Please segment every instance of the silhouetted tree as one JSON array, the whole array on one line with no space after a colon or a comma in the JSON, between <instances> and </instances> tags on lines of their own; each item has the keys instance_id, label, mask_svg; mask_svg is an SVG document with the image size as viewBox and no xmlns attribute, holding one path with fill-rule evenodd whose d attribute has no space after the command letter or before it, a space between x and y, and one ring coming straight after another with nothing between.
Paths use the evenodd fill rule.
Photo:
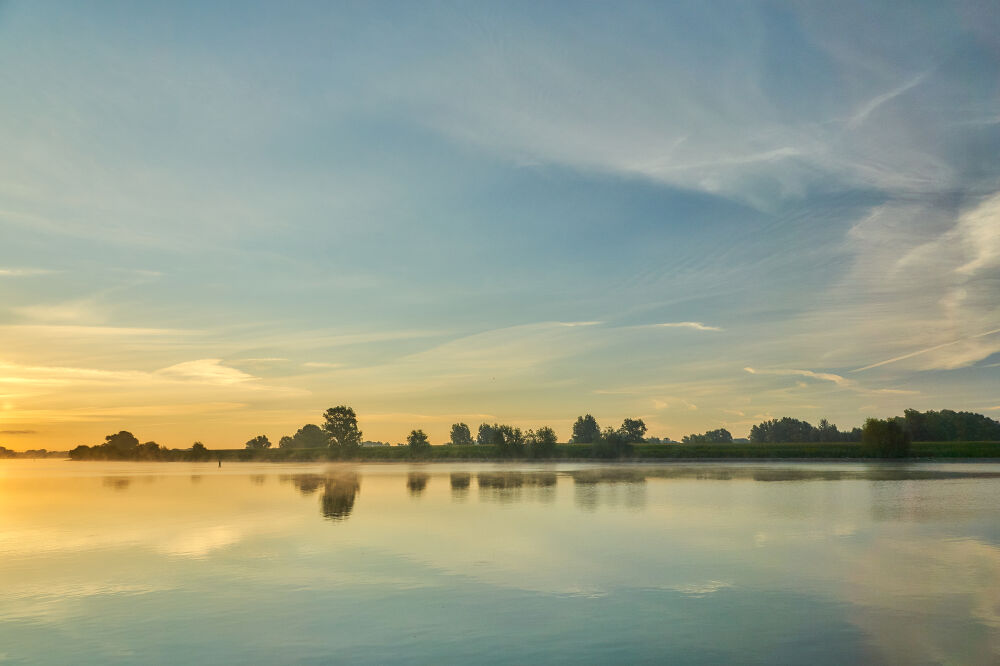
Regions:
<instances>
[{"instance_id":1,"label":"silhouetted tree","mask_svg":"<svg viewBox=\"0 0 1000 666\"><path fill-rule=\"evenodd\" d=\"M431 449L427 434L422 430L411 430L410 434L407 437L407 442L412 452L425 451Z\"/></svg>"},{"instance_id":2,"label":"silhouetted tree","mask_svg":"<svg viewBox=\"0 0 1000 666\"><path fill-rule=\"evenodd\" d=\"M818 442L860 441L860 430L856 429L851 432L840 432L835 425L830 424L826 419L822 419L818 428L814 427L808 422L788 417L767 420L751 428L749 440L754 443L793 443Z\"/></svg>"},{"instance_id":3,"label":"silhouetted tree","mask_svg":"<svg viewBox=\"0 0 1000 666\"><path fill-rule=\"evenodd\" d=\"M450 440L452 445L470 445L474 443L472 438L470 429L468 425L464 423L456 423L451 426Z\"/></svg>"},{"instance_id":4,"label":"silhouetted tree","mask_svg":"<svg viewBox=\"0 0 1000 666\"><path fill-rule=\"evenodd\" d=\"M482 445L489 445L493 444L494 435L493 426L486 423L481 423L478 429L477 438L477 444Z\"/></svg>"},{"instance_id":5,"label":"silhouetted tree","mask_svg":"<svg viewBox=\"0 0 1000 666\"><path fill-rule=\"evenodd\" d=\"M161 448L157 442L149 441L138 446L135 453L136 457L143 460L157 460L160 456Z\"/></svg>"},{"instance_id":6,"label":"silhouetted tree","mask_svg":"<svg viewBox=\"0 0 1000 666\"><path fill-rule=\"evenodd\" d=\"M887 420L872 418L866 420L862 432L862 448L871 455L883 458L902 458L908 456L910 447L910 433L906 431L898 419L891 419Z\"/></svg>"},{"instance_id":7,"label":"silhouetted tree","mask_svg":"<svg viewBox=\"0 0 1000 666\"><path fill-rule=\"evenodd\" d=\"M619 458L628 456L632 454L633 448L627 437L620 429L616 430L609 427L605 429L592 445L593 456L600 458Z\"/></svg>"},{"instance_id":8,"label":"silhouetted tree","mask_svg":"<svg viewBox=\"0 0 1000 666\"><path fill-rule=\"evenodd\" d=\"M519 455L524 452L525 439L521 429L508 425L493 424L492 429L492 439L491 443L496 447L499 455L511 457Z\"/></svg>"},{"instance_id":9,"label":"silhouetted tree","mask_svg":"<svg viewBox=\"0 0 1000 666\"><path fill-rule=\"evenodd\" d=\"M553 456L557 449L557 437L555 432L551 427L543 426L534 431L529 431L526 436L526 441L529 455L534 458L548 458Z\"/></svg>"},{"instance_id":10,"label":"silhouetted tree","mask_svg":"<svg viewBox=\"0 0 1000 666\"><path fill-rule=\"evenodd\" d=\"M306 424L301 428L291 437L289 442L283 437L279 446L297 448L323 448L329 446L330 438L326 431L314 424Z\"/></svg>"},{"instance_id":11,"label":"silhouetted tree","mask_svg":"<svg viewBox=\"0 0 1000 666\"><path fill-rule=\"evenodd\" d=\"M896 418L911 436L913 441L1000 441L1000 422L976 413L947 410L921 412L911 409L906 409L903 417Z\"/></svg>"},{"instance_id":12,"label":"silhouetted tree","mask_svg":"<svg viewBox=\"0 0 1000 666\"><path fill-rule=\"evenodd\" d=\"M580 416L573 425L572 436L573 443L591 443L597 441L601 436L601 432L596 420L590 413L584 416Z\"/></svg>"},{"instance_id":13,"label":"silhouetted tree","mask_svg":"<svg viewBox=\"0 0 1000 666\"><path fill-rule=\"evenodd\" d=\"M271 441L264 435L259 435L246 442L245 448L251 450L261 450L271 448Z\"/></svg>"},{"instance_id":14,"label":"silhouetted tree","mask_svg":"<svg viewBox=\"0 0 1000 666\"><path fill-rule=\"evenodd\" d=\"M620 429L621 434L630 442L643 442L647 427L642 419L636 419L626 418L623 423Z\"/></svg>"},{"instance_id":15,"label":"silhouetted tree","mask_svg":"<svg viewBox=\"0 0 1000 666\"><path fill-rule=\"evenodd\" d=\"M330 445L345 450L351 450L359 447L362 439L362 434L358 427L356 415L353 409L344 405L328 409L324 414L325 421L323 428L329 435Z\"/></svg>"},{"instance_id":16,"label":"silhouetted tree","mask_svg":"<svg viewBox=\"0 0 1000 666\"><path fill-rule=\"evenodd\" d=\"M105 440L104 448L115 457L126 457L134 455L140 444L137 438L131 432L123 430L115 434L106 436Z\"/></svg>"},{"instance_id":17,"label":"silhouetted tree","mask_svg":"<svg viewBox=\"0 0 1000 666\"><path fill-rule=\"evenodd\" d=\"M730 432L724 428L709 431L701 435L693 434L682 437L682 442L686 444L724 443L731 443L733 438Z\"/></svg>"}]
</instances>

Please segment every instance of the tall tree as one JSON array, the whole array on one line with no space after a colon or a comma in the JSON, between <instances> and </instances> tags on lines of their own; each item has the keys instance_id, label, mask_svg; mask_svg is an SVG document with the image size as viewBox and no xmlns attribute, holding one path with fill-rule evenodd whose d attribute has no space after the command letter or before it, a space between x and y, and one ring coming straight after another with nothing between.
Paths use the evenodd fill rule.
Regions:
<instances>
[{"instance_id":1,"label":"tall tree","mask_svg":"<svg viewBox=\"0 0 1000 666\"><path fill-rule=\"evenodd\" d=\"M412 451L423 451L429 449L430 445L427 434L421 429L412 430L407 437L407 443Z\"/></svg>"},{"instance_id":2,"label":"tall tree","mask_svg":"<svg viewBox=\"0 0 1000 666\"><path fill-rule=\"evenodd\" d=\"M112 455L126 455L134 453L141 443L137 439L130 431L120 431L118 433L106 436L104 446Z\"/></svg>"},{"instance_id":3,"label":"tall tree","mask_svg":"<svg viewBox=\"0 0 1000 666\"><path fill-rule=\"evenodd\" d=\"M329 435L325 431L315 424L306 424L296 432L292 438L294 447L299 448L322 448L329 446Z\"/></svg>"},{"instance_id":4,"label":"tall tree","mask_svg":"<svg viewBox=\"0 0 1000 666\"><path fill-rule=\"evenodd\" d=\"M479 445L489 445L493 444L494 434L494 427L486 423L483 423L479 425L476 442Z\"/></svg>"},{"instance_id":5,"label":"tall tree","mask_svg":"<svg viewBox=\"0 0 1000 666\"><path fill-rule=\"evenodd\" d=\"M601 436L601 432L596 419L589 413L584 416L580 416L573 425L572 438L573 443L592 443L597 441Z\"/></svg>"},{"instance_id":6,"label":"tall tree","mask_svg":"<svg viewBox=\"0 0 1000 666\"><path fill-rule=\"evenodd\" d=\"M903 458L909 455L911 436L902 426L900 420L891 418L886 420L873 418L868 418L863 426L861 443L863 449L872 456L887 458Z\"/></svg>"},{"instance_id":7,"label":"tall tree","mask_svg":"<svg viewBox=\"0 0 1000 666\"><path fill-rule=\"evenodd\" d=\"M358 428L356 415L353 409L344 405L326 409L324 416L325 422L322 428L329 434L330 445L344 449L352 449L360 446L362 434Z\"/></svg>"},{"instance_id":8,"label":"tall tree","mask_svg":"<svg viewBox=\"0 0 1000 666\"><path fill-rule=\"evenodd\" d=\"M623 423L620 430L622 434L628 442L643 442L647 427L642 419L636 419L626 418Z\"/></svg>"},{"instance_id":9,"label":"tall tree","mask_svg":"<svg viewBox=\"0 0 1000 666\"><path fill-rule=\"evenodd\" d=\"M450 440L453 445L472 445L474 442L472 438L470 429L468 425L464 423L456 423L451 426Z\"/></svg>"}]
</instances>

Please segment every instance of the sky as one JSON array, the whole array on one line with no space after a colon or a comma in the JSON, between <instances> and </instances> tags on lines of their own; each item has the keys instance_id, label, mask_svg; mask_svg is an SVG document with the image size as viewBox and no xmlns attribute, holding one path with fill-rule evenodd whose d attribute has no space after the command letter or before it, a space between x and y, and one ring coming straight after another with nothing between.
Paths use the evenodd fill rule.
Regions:
<instances>
[{"instance_id":1,"label":"sky","mask_svg":"<svg viewBox=\"0 0 1000 666\"><path fill-rule=\"evenodd\" d=\"M909 408L970 410L1000 418L1000 10L994 2L696 3L196 3L0 3L0 445L17 450L94 444L121 428L169 447L238 447L259 433L276 441L340 403L355 407L365 439L399 442L416 427L441 444L454 422L552 426L565 441L577 416L591 412L603 427L642 417L653 436L674 438L724 426L738 438L767 417L826 418L844 429Z\"/></svg>"}]
</instances>

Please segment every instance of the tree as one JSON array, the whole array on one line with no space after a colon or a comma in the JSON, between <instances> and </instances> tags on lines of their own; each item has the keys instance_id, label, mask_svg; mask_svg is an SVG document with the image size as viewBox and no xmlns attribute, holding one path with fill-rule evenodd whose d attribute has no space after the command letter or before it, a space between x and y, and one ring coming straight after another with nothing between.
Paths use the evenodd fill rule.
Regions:
<instances>
[{"instance_id":1,"label":"tree","mask_svg":"<svg viewBox=\"0 0 1000 666\"><path fill-rule=\"evenodd\" d=\"M325 431L315 424L306 424L296 432L292 438L292 446L296 448L323 448L329 446L329 436Z\"/></svg>"},{"instance_id":2,"label":"tree","mask_svg":"<svg viewBox=\"0 0 1000 666\"><path fill-rule=\"evenodd\" d=\"M620 429L616 430L609 427L593 442L592 449L594 456L600 458L619 458L631 455L633 448L627 437Z\"/></svg>"},{"instance_id":3,"label":"tree","mask_svg":"<svg viewBox=\"0 0 1000 666\"><path fill-rule=\"evenodd\" d=\"M412 430L407 437L407 442L412 452L424 451L431 449L427 434L421 429L418 430Z\"/></svg>"},{"instance_id":4,"label":"tree","mask_svg":"<svg viewBox=\"0 0 1000 666\"><path fill-rule=\"evenodd\" d=\"M130 431L122 431L105 437L105 444L101 445L111 454L115 456L125 456L134 454L140 445L138 440Z\"/></svg>"},{"instance_id":5,"label":"tree","mask_svg":"<svg viewBox=\"0 0 1000 666\"><path fill-rule=\"evenodd\" d=\"M529 431L525 439L528 447L528 451L531 457L536 458L546 458L551 457L555 454L557 445L557 437L555 431L550 427L544 426L535 431Z\"/></svg>"},{"instance_id":6,"label":"tree","mask_svg":"<svg viewBox=\"0 0 1000 666\"><path fill-rule=\"evenodd\" d=\"M1000 422L980 414L968 412L957 412L950 410L920 412L912 409L906 409L903 417L896 418L910 434L913 441L1000 441Z\"/></svg>"},{"instance_id":7,"label":"tree","mask_svg":"<svg viewBox=\"0 0 1000 666\"><path fill-rule=\"evenodd\" d=\"M468 445L472 445L474 442L468 425L464 423L454 423L451 428L450 438L451 444L461 446Z\"/></svg>"},{"instance_id":8,"label":"tree","mask_svg":"<svg viewBox=\"0 0 1000 666\"><path fill-rule=\"evenodd\" d=\"M503 456L514 456L523 453L525 442L524 436L520 428L514 427L506 424L502 425L494 424L492 427L492 439L491 443L496 447L499 454Z\"/></svg>"},{"instance_id":9,"label":"tree","mask_svg":"<svg viewBox=\"0 0 1000 666\"><path fill-rule=\"evenodd\" d=\"M596 419L589 413L584 416L580 416L573 425L572 436L573 443L592 443L597 441L601 436L601 432Z\"/></svg>"},{"instance_id":10,"label":"tree","mask_svg":"<svg viewBox=\"0 0 1000 666\"><path fill-rule=\"evenodd\" d=\"M840 433L835 425L830 423L826 418L822 418L819 423L817 428L818 440L821 442L835 442L840 441Z\"/></svg>"},{"instance_id":11,"label":"tree","mask_svg":"<svg viewBox=\"0 0 1000 666\"><path fill-rule=\"evenodd\" d=\"M724 428L709 431L701 435L693 434L682 437L682 442L686 444L702 444L731 443L733 438L730 432Z\"/></svg>"},{"instance_id":12,"label":"tree","mask_svg":"<svg viewBox=\"0 0 1000 666\"><path fill-rule=\"evenodd\" d=\"M872 418L866 420L862 432L862 449L867 453L876 457L885 458L903 458L909 456L910 442L910 433L906 431L897 419L889 419L885 420Z\"/></svg>"},{"instance_id":13,"label":"tree","mask_svg":"<svg viewBox=\"0 0 1000 666\"><path fill-rule=\"evenodd\" d=\"M246 449L255 450L261 450L271 448L271 443L265 435L259 435L246 442L245 447Z\"/></svg>"},{"instance_id":14,"label":"tree","mask_svg":"<svg viewBox=\"0 0 1000 666\"><path fill-rule=\"evenodd\" d=\"M135 452L137 458L145 460L154 460L158 458L161 450L159 444L153 441L149 441L138 446Z\"/></svg>"},{"instance_id":15,"label":"tree","mask_svg":"<svg viewBox=\"0 0 1000 666\"><path fill-rule=\"evenodd\" d=\"M330 445L342 449L353 449L360 446L362 434L358 428L356 415L353 409L344 405L325 410L324 417L325 421L323 428L329 435Z\"/></svg>"},{"instance_id":16,"label":"tree","mask_svg":"<svg viewBox=\"0 0 1000 666\"><path fill-rule=\"evenodd\" d=\"M621 426L620 431L625 438L630 442L643 442L647 427L642 419L636 419L626 418Z\"/></svg>"},{"instance_id":17,"label":"tree","mask_svg":"<svg viewBox=\"0 0 1000 666\"><path fill-rule=\"evenodd\" d=\"M279 448L285 449L286 448L293 448L297 445L293 437L286 435L280 438L279 443Z\"/></svg>"},{"instance_id":18,"label":"tree","mask_svg":"<svg viewBox=\"0 0 1000 666\"><path fill-rule=\"evenodd\" d=\"M486 423L483 423L479 425L476 442L479 445L489 445L493 444L494 434L493 426Z\"/></svg>"}]
</instances>

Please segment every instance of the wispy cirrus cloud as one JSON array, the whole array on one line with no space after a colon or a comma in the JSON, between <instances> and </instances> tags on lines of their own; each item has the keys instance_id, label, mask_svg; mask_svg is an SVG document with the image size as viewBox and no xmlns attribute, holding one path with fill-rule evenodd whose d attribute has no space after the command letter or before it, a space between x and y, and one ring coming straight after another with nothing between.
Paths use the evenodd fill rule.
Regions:
<instances>
[{"instance_id":1,"label":"wispy cirrus cloud","mask_svg":"<svg viewBox=\"0 0 1000 666\"><path fill-rule=\"evenodd\" d=\"M700 322L692 321L684 321L680 322L672 322L660 323L648 325L651 328L675 328L688 329L700 331L723 331L724 329L720 327L705 324Z\"/></svg>"},{"instance_id":2,"label":"wispy cirrus cloud","mask_svg":"<svg viewBox=\"0 0 1000 666\"><path fill-rule=\"evenodd\" d=\"M213 384L228 385L239 384L258 380L259 378L232 367L223 365L221 359L198 359L177 364L158 370L156 374L175 378L188 379Z\"/></svg>"},{"instance_id":3,"label":"wispy cirrus cloud","mask_svg":"<svg viewBox=\"0 0 1000 666\"><path fill-rule=\"evenodd\" d=\"M808 370L800 369L757 369L750 367L743 368L747 373L757 375L796 376L806 377L831 382L839 386L847 386L852 382L842 376L831 373L820 373Z\"/></svg>"},{"instance_id":4,"label":"wispy cirrus cloud","mask_svg":"<svg viewBox=\"0 0 1000 666\"><path fill-rule=\"evenodd\" d=\"M1000 328L996 328L985 332L918 350L871 364L850 371L853 373L861 372L934 352L970 341L1000 333ZM974 358L968 361L973 363L983 357L977 353L978 358Z\"/></svg>"}]
</instances>

